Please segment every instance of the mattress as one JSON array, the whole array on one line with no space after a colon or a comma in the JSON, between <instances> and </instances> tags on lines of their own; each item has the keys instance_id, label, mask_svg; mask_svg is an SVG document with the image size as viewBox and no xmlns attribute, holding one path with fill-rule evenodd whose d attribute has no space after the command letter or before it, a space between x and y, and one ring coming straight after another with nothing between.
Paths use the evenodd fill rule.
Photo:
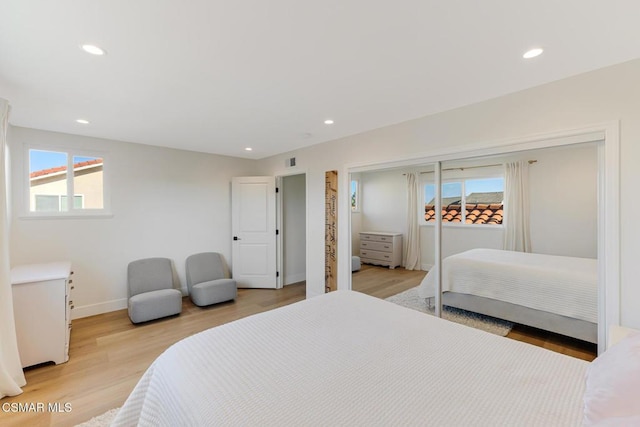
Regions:
<instances>
[{"instance_id":1,"label":"mattress","mask_svg":"<svg viewBox=\"0 0 640 427\"><path fill-rule=\"evenodd\" d=\"M264 313L258 314L196 334L172 346L156 359L142 377L114 420L114 426L133 426L220 425L224 426L281 425L417 425L462 426L530 425L561 426L581 425L582 399L587 362L457 324L352 291L336 291Z\"/></svg>"},{"instance_id":2,"label":"mattress","mask_svg":"<svg viewBox=\"0 0 640 427\"><path fill-rule=\"evenodd\" d=\"M581 320L597 323L597 260L593 259L528 253L490 249L474 249L444 258L442 265L442 276L443 292L447 291L484 297ZM419 288L419 297L428 298L435 296L434 273L429 272L423 280Z\"/></svg>"}]
</instances>

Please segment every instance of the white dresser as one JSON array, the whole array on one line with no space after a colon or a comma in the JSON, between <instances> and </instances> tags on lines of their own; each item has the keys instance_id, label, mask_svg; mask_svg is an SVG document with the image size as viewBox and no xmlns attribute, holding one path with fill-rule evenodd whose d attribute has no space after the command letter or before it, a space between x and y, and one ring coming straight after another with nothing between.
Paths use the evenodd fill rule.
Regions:
<instances>
[{"instance_id":1,"label":"white dresser","mask_svg":"<svg viewBox=\"0 0 640 427\"><path fill-rule=\"evenodd\" d=\"M371 264L387 266L391 269L401 265L402 259L402 234L389 232L362 232L360 235L360 254L361 262Z\"/></svg>"},{"instance_id":2,"label":"white dresser","mask_svg":"<svg viewBox=\"0 0 640 427\"><path fill-rule=\"evenodd\" d=\"M52 361L57 364L68 361L69 345L71 326L71 315L70 311L73 307L73 303L70 299L71 286L71 264L67 262L15 266L11 271L11 279L13 294L14 313L18 345L22 366L25 367Z\"/></svg>"}]
</instances>

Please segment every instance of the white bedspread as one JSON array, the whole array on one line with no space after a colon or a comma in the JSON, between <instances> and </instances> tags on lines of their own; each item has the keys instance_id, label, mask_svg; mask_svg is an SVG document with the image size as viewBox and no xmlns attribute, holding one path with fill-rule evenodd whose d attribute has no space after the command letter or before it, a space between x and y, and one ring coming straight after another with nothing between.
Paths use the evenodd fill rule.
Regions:
<instances>
[{"instance_id":1,"label":"white bedspread","mask_svg":"<svg viewBox=\"0 0 640 427\"><path fill-rule=\"evenodd\" d=\"M199 333L172 346L150 366L120 411L113 426L225 426L368 426L385 425L492 426L578 426L582 418L582 398L587 362L446 321L378 299L351 291L337 291L243 319Z\"/></svg>"},{"instance_id":2,"label":"white bedspread","mask_svg":"<svg viewBox=\"0 0 640 427\"><path fill-rule=\"evenodd\" d=\"M444 258L442 266L443 291L448 291L485 297L582 320L597 323L597 260L593 259L527 253L489 249L474 249ZM419 297L424 298L434 297L435 292L434 275L430 272L424 278L419 288Z\"/></svg>"}]
</instances>

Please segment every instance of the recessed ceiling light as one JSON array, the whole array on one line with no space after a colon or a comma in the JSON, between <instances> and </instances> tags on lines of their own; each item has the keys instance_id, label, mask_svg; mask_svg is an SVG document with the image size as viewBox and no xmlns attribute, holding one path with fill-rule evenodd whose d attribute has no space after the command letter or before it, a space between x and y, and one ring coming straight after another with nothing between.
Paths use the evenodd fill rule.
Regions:
<instances>
[{"instance_id":1,"label":"recessed ceiling light","mask_svg":"<svg viewBox=\"0 0 640 427\"><path fill-rule=\"evenodd\" d=\"M334 124L334 121L332 119L328 119L324 121L324 124L329 125Z\"/></svg>"},{"instance_id":2,"label":"recessed ceiling light","mask_svg":"<svg viewBox=\"0 0 640 427\"><path fill-rule=\"evenodd\" d=\"M88 120L84 119L77 119L76 122L82 124L89 124L90 122Z\"/></svg>"},{"instance_id":3,"label":"recessed ceiling light","mask_svg":"<svg viewBox=\"0 0 640 427\"><path fill-rule=\"evenodd\" d=\"M247 147L246 146L245 151L251 151L254 150L250 147Z\"/></svg>"},{"instance_id":4,"label":"recessed ceiling light","mask_svg":"<svg viewBox=\"0 0 640 427\"><path fill-rule=\"evenodd\" d=\"M86 52L95 55L104 55L106 52L101 48L97 46L88 44L84 44L80 47Z\"/></svg>"},{"instance_id":5,"label":"recessed ceiling light","mask_svg":"<svg viewBox=\"0 0 640 427\"><path fill-rule=\"evenodd\" d=\"M528 51L523 54L523 58L528 59L536 57L543 53L543 49L541 48L534 48Z\"/></svg>"}]
</instances>

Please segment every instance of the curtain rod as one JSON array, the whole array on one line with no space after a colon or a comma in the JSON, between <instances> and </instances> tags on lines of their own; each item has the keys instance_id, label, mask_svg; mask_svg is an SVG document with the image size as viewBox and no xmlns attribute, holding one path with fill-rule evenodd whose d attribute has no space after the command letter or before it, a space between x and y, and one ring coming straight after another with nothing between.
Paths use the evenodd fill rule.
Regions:
<instances>
[{"instance_id":1,"label":"curtain rod","mask_svg":"<svg viewBox=\"0 0 640 427\"><path fill-rule=\"evenodd\" d=\"M446 171L457 170L463 171L466 169L473 169L477 168L494 167L502 166L505 164L494 164L490 165L482 165L476 166L460 167L448 168L442 169L442 171ZM537 160L528 160L528 164L533 164L537 162ZM420 172L420 174L433 173L435 172L433 171L427 171L423 172ZM406 173L402 174L406 176Z\"/></svg>"}]
</instances>

